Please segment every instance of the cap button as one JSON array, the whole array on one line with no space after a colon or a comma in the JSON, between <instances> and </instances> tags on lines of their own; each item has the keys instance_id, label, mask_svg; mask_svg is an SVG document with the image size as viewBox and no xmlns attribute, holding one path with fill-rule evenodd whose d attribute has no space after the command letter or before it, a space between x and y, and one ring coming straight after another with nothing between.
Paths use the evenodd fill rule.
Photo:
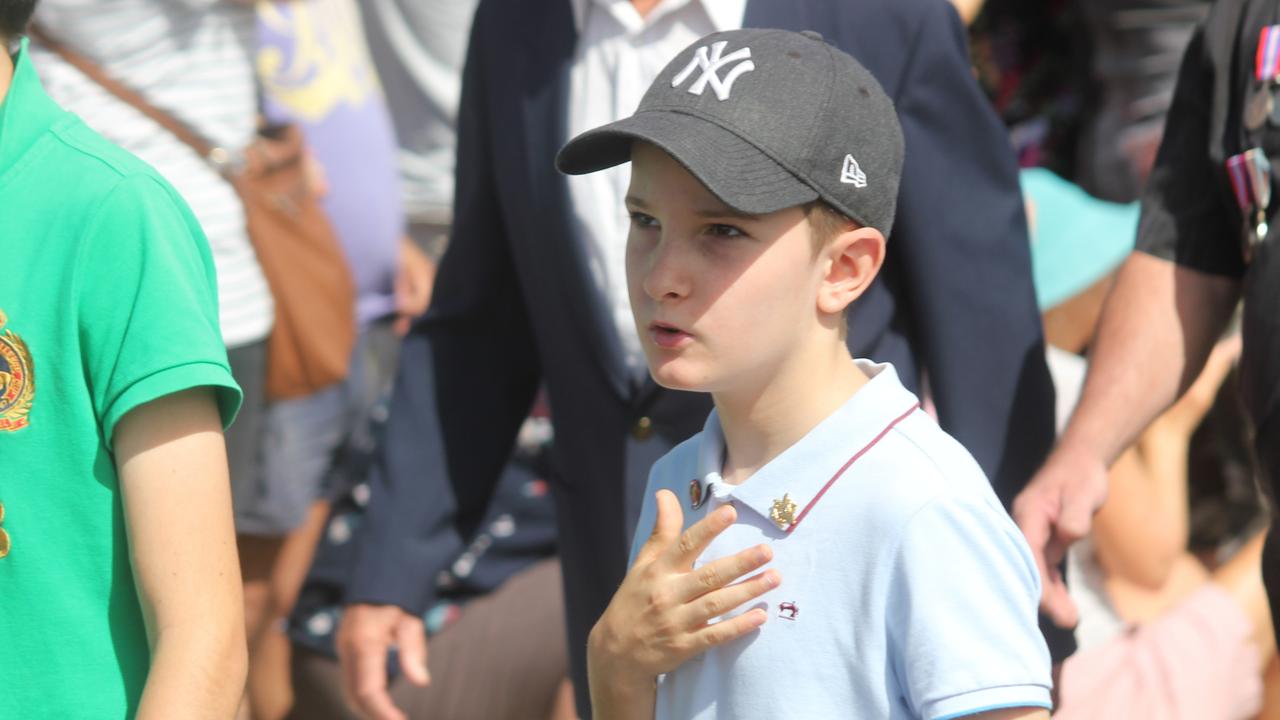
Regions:
<instances>
[{"instance_id":1,"label":"cap button","mask_svg":"<svg viewBox=\"0 0 1280 720\"><path fill-rule=\"evenodd\" d=\"M805 30L798 33L801 35L812 40L819 41L824 41L823 36L819 33L815 31L811 30Z\"/></svg>"}]
</instances>

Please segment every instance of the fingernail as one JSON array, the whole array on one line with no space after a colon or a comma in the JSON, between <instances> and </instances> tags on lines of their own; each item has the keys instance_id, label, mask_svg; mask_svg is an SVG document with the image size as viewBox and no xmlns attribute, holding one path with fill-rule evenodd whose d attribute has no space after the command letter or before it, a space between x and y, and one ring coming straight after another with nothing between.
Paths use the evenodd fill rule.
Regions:
<instances>
[{"instance_id":1,"label":"fingernail","mask_svg":"<svg viewBox=\"0 0 1280 720\"><path fill-rule=\"evenodd\" d=\"M770 587L778 587L780 579L778 573L772 569L764 573L763 578L766 584Z\"/></svg>"},{"instance_id":2,"label":"fingernail","mask_svg":"<svg viewBox=\"0 0 1280 720\"><path fill-rule=\"evenodd\" d=\"M760 545L757 549L757 559L762 562L766 562L770 560L772 555L772 549L767 545Z\"/></svg>"},{"instance_id":3,"label":"fingernail","mask_svg":"<svg viewBox=\"0 0 1280 720\"><path fill-rule=\"evenodd\" d=\"M752 611L753 615L752 622L758 626L764 624L767 619L767 613L762 609L756 609Z\"/></svg>"}]
</instances>

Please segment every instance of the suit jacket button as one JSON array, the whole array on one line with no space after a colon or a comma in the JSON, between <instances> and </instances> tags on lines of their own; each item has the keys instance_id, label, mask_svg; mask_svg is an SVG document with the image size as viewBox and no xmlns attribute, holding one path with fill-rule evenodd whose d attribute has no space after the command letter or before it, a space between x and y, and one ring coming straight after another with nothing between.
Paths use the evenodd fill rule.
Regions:
<instances>
[{"instance_id":1,"label":"suit jacket button","mask_svg":"<svg viewBox=\"0 0 1280 720\"><path fill-rule=\"evenodd\" d=\"M653 435L652 420L646 416L638 419L634 424L631 431L634 438L641 441L646 440Z\"/></svg>"}]
</instances>

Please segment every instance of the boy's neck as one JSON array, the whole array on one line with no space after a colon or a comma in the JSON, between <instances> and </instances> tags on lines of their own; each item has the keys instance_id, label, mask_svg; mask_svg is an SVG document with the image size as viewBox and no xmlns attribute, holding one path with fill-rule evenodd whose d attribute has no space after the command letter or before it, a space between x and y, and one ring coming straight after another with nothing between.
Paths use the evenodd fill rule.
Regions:
<instances>
[{"instance_id":1,"label":"boy's neck","mask_svg":"<svg viewBox=\"0 0 1280 720\"><path fill-rule=\"evenodd\" d=\"M795 355L759 387L737 392L712 393L726 443L722 477L726 483L740 484L796 442L833 413L868 382L869 378L852 361L844 344L805 355Z\"/></svg>"}]
</instances>

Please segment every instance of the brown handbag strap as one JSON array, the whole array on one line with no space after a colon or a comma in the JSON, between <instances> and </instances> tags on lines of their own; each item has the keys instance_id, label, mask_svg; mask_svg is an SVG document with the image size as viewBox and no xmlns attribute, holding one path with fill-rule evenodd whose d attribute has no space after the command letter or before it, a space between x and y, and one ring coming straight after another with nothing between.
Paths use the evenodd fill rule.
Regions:
<instances>
[{"instance_id":1,"label":"brown handbag strap","mask_svg":"<svg viewBox=\"0 0 1280 720\"><path fill-rule=\"evenodd\" d=\"M218 157L220 148L216 148L174 117L149 103L137 92L108 75L99 65L50 36L42 27L33 23L26 32L40 44L55 53L90 79L119 99L137 110L158 124L200 156L220 166L229 162L230 158L225 156L225 151L221 151L224 157Z\"/></svg>"}]
</instances>

